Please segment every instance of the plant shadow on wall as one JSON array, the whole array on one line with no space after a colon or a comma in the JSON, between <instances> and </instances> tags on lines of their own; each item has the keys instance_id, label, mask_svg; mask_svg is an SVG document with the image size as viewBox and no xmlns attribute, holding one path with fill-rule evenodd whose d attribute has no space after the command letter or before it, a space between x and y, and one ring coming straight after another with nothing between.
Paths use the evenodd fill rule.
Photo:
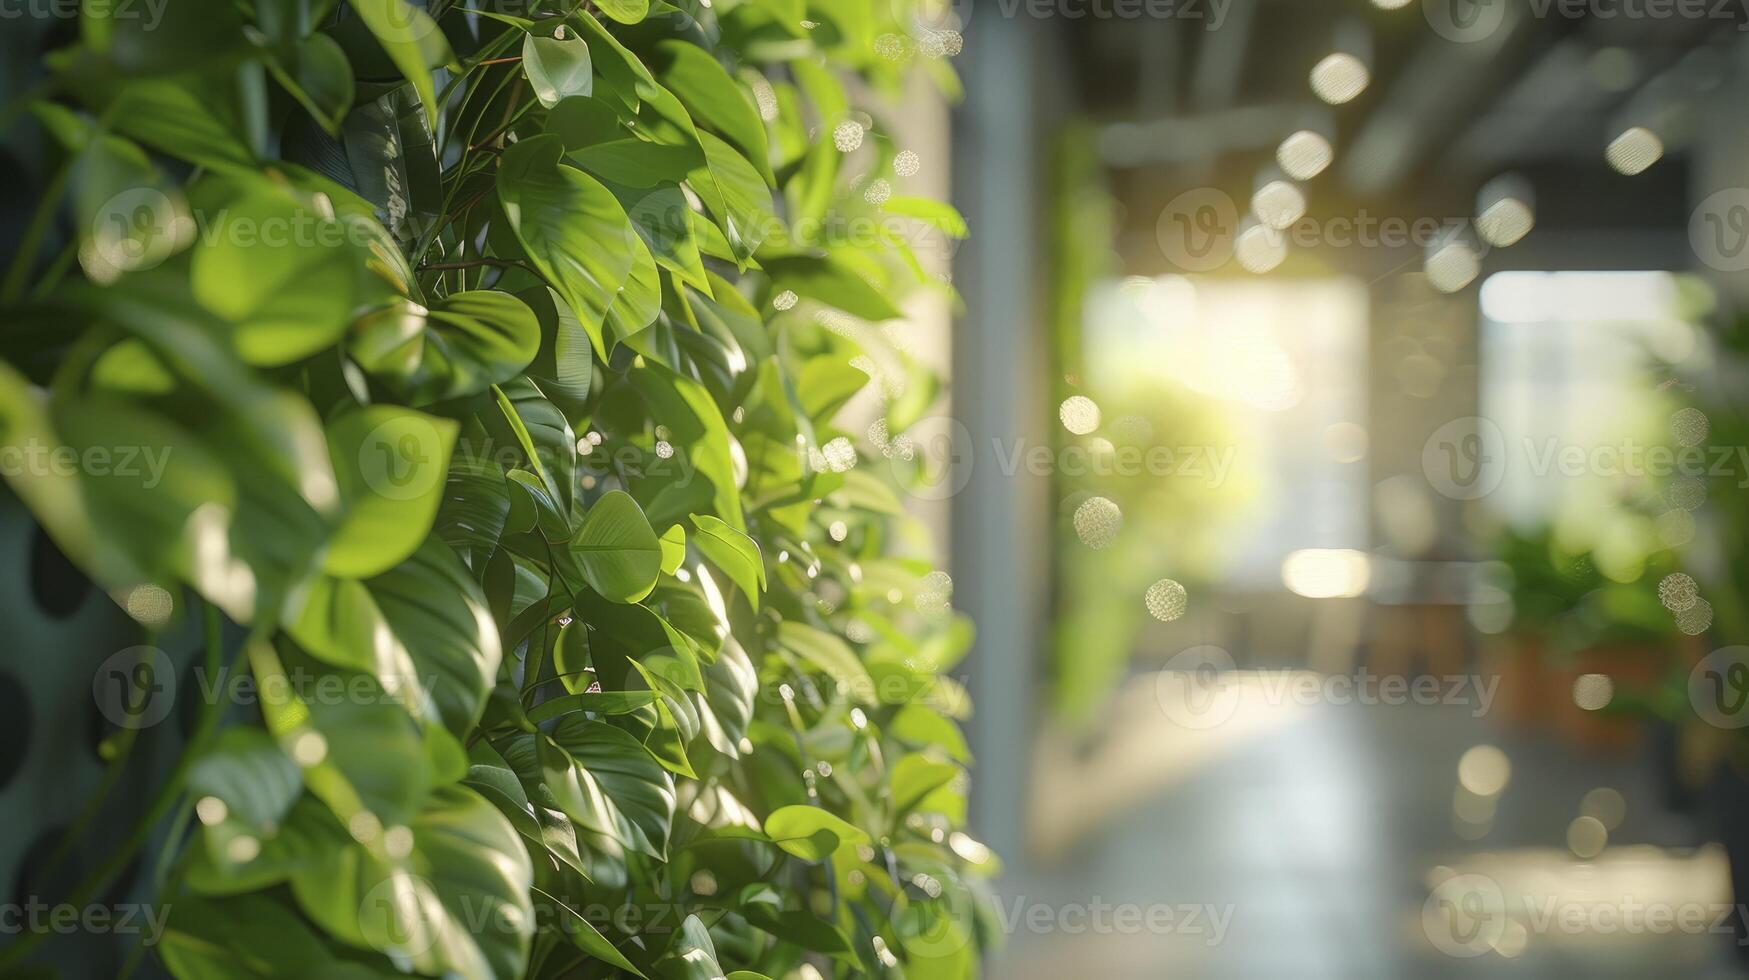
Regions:
<instances>
[{"instance_id":1,"label":"plant shadow on wall","mask_svg":"<svg viewBox=\"0 0 1749 980\"><path fill-rule=\"evenodd\" d=\"M983 884L997 861L965 833L965 700L950 676L971 641L902 508L903 476L857 465L856 439L833 420L868 385L896 434L926 409L937 387L891 332L896 296L951 288L927 273L917 251L966 234L951 207L902 193L919 165L852 96L891 94L915 71L955 95L951 40L915 27L907 0L658 0L410 6L402 0L212 2L170 3L151 24L91 6L4 123L48 145L38 208L0 285L6 309L0 408L11 485L63 552L113 595L173 598L117 672L122 732L108 747L117 770L151 711L156 628L201 623L205 677L244 670L261 695L246 705L205 698L186 752L150 801L132 801L141 822L128 839L68 842L107 853L101 867L54 900L88 903L156 830L171 828L156 887L169 924L158 942L129 950L128 972L151 958L177 977L973 976L992 934ZM34 931L0 950L4 967L53 963L60 937ZM158 468L96 465L126 451L164 461Z\"/></svg>"}]
</instances>

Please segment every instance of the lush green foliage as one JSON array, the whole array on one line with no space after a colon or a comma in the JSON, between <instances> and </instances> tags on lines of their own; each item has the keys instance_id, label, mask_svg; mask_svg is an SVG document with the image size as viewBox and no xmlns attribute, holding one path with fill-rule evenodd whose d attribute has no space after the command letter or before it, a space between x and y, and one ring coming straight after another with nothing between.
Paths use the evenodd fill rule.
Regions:
<instances>
[{"instance_id":1,"label":"lush green foliage","mask_svg":"<svg viewBox=\"0 0 1749 980\"><path fill-rule=\"evenodd\" d=\"M171 0L154 24L91 6L13 125L40 127L59 148L60 166L2 288L9 321L0 384L4 443L91 453L143 448L169 461L157 477L56 466L8 475L59 546L107 589L188 589L208 620L207 669L221 666L221 614L247 634L235 654L263 692L258 706L207 705L183 764L148 818L197 809L200 821L164 877L170 931L154 952L177 977L557 976L738 977L804 975L972 976L989 927L977 894L994 860L965 834L965 698L949 676L971 639L930 565L897 548L908 527L891 467L855 466L857 438L834 423L878 366L890 432L904 431L937 389L879 327L912 289L948 287L925 274L904 230L965 233L950 207L888 192L898 150L850 96L895 89L912 69L954 86L942 53L958 42L912 22L909 0L599 0L414 7L401 0ZM54 222L70 212L72 232L57 249Z\"/></svg>"}]
</instances>

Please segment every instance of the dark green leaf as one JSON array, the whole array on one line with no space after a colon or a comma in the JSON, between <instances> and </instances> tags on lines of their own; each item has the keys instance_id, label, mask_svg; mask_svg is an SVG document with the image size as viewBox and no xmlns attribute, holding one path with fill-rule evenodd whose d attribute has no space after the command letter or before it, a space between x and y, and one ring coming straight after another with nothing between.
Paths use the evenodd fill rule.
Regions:
<instances>
[{"instance_id":1,"label":"dark green leaf","mask_svg":"<svg viewBox=\"0 0 1749 980\"><path fill-rule=\"evenodd\" d=\"M699 532L694 538L694 545L741 589L755 611L759 608L761 594L766 587L766 572L759 546L752 538L717 518L707 515L693 514L690 519Z\"/></svg>"},{"instance_id":2,"label":"dark green leaf","mask_svg":"<svg viewBox=\"0 0 1749 980\"><path fill-rule=\"evenodd\" d=\"M597 355L605 359L608 353L602 332L607 313L632 271L639 242L629 220L611 192L592 177L560 162L565 146L556 136L541 136L516 143L504 152L496 184L507 218L537 268L564 297L594 345Z\"/></svg>"},{"instance_id":3,"label":"dark green leaf","mask_svg":"<svg viewBox=\"0 0 1749 980\"><path fill-rule=\"evenodd\" d=\"M579 531L568 547L577 560L590 587L612 601L629 603L641 600L653 589L661 571L662 551L660 542L635 500L623 491L611 491L598 500L589 510Z\"/></svg>"},{"instance_id":4,"label":"dark green leaf","mask_svg":"<svg viewBox=\"0 0 1749 980\"><path fill-rule=\"evenodd\" d=\"M704 49L684 41L670 40L657 45L654 71L663 84L678 97L695 118L721 133L743 153L768 184L776 184L767 161L769 153L765 128L752 102L743 92L741 85Z\"/></svg>"},{"instance_id":5,"label":"dark green leaf","mask_svg":"<svg viewBox=\"0 0 1749 980\"><path fill-rule=\"evenodd\" d=\"M348 349L361 366L384 381L410 405L424 405L475 394L516 377L539 354L541 326L530 308L510 294L490 289L453 293L427 308L406 300L361 318L348 339Z\"/></svg>"}]
</instances>

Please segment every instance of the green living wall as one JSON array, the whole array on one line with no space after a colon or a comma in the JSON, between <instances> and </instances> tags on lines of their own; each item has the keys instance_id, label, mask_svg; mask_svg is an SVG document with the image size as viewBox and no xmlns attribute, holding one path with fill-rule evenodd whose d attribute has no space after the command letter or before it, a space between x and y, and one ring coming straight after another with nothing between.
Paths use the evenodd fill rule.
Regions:
<instances>
[{"instance_id":1,"label":"green living wall","mask_svg":"<svg viewBox=\"0 0 1749 980\"><path fill-rule=\"evenodd\" d=\"M180 977L972 977L991 933L982 887L996 860L963 830L969 757L958 723L970 708L951 675L972 635L906 517L904 430L935 400L936 383L885 330L913 291L952 291L917 254L966 233L952 208L904 192L924 161L885 135L881 109L918 72L952 98L958 35L901 0L575 0L410 4L403 0L168 0L157 4L90 3L54 31L29 93L6 106L0 124L45 146L46 170L0 280L0 442L44 463L6 468L8 481L65 555L141 620L148 641L105 662L119 679L104 756L120 770L165 678L150 638L189 625L204 635L203 677L245 671L259 697L200 702L187 749L124 839L68 841L105 857L63 900L90 902L150 839L172 842L146 862L168 929L130 956ZM0 951L0 967L47 961L55 936L30 933Z\"/></svg>"}]
</instances>

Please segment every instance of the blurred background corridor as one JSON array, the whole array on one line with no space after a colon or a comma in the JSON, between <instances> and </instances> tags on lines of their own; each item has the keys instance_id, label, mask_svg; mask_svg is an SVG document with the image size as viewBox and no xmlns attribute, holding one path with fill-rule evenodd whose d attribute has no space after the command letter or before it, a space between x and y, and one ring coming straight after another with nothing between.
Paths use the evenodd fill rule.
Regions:
<instances>
[{"instance_id":1,"label":"blurred background corridor","mask_svg":"<svg viewBox=\"0 0 1749 980\"><path fill-rule=\"evenodd\" d=\"M1740 3L1494 0L959 0L938 10L968 94L952 119L953 195L974 230L952 266L967 309L952 346L952 408L909 436L938 477L940 518L951 524L954 603L980 624L967 678L973 699L974 823L1006 861L991 915L1007 939L993 977L1739 976L1745 969L1741 904L1749 897L1749 786L1742 776L1749 466L1745 339L1735 313L1749 286L1749 14Z\"/></svg>"}]
</instances>

